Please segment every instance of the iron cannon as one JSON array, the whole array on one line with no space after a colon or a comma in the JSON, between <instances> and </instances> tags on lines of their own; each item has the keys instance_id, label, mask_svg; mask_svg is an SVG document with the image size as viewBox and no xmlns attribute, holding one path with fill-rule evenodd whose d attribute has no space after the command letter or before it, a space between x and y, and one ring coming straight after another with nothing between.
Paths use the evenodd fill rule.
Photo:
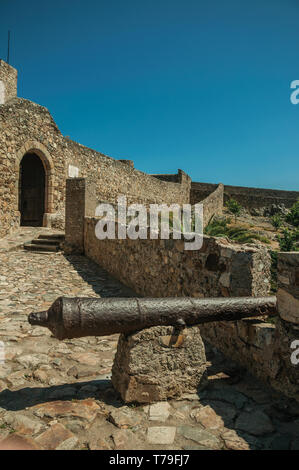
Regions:
<instances>
[{"instance_id":1,"label":"iron cannon","mask_svg":"<svg viewBox=\"0 0 299 470\"><path fill-rule=\"evenodd\" d=\"M106 336L123 333L128 334L155 326L173 326L179 328L197 325L208 322L223 321L233 321L245 318L276 314L276 296L257 298L251 297L229 298L208 298L204 299L184 297L166 298L73 298L59 297L47 311L31 313L28 319L30 324L48 328L57 339L61 340L92 336Z\"/></svg>"}]
</instances>

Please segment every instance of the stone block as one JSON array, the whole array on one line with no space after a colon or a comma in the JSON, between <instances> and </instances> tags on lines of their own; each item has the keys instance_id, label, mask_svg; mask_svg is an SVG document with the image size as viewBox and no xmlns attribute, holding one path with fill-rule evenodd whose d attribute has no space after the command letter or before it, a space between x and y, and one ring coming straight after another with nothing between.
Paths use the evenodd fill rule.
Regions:
<instances>
[{"instance_id":1,"label":"stone block","mask_svg":"<svg viewBox=\"0 0 299 470\"><path fill-rule=\"evenodd\" d=\"M168 418L171 412L171 407L168 402L159 402L161 403L156 403L150 406L149 409L149 420L152 421L158 421L163 422L167 421Z\"/></svg>"},{"instance_id":2,"label":"stone block","mask_svg":"<svg viewBox=\"0 0 299 470\"><path fill-rule=\"evenodd\" d=\"M280 288L277 294L277 299L278 311L281 318L286 321L292 323L299 324L299 300L292 295L288 292Z\"/></svg>"},{"instance_id":3,"label":"stone block","mask_svg":"<svg viewBox=\"0 0 299 470\"><path fill-rule=\"evenodd\" d=\"M78 438L66 428L59 423L54 424L46 431L35 440L40 446L46 450L72 450L76 446L78 442Z\"/></svg>"},{"instance_id":4,"label":"stone block","mask_svg":"<svg viewBox=\"0 0 299 470\"><path fill-rule=\"evenodd\" d=\"M276 326L269 323L260 323L252 326L251 324L249 334L250 343L256 347L260 349L264 349L273 344L275 335Z\"/></svg>"},{"instance_id":5,"label":"stone block","mask_svg":"<svg viewBox=\"0 0 299 470\"><path fill-rule=\"evenodd\" d=\"M96 205L96 189L93 181L85 178L70 178L66 180L66 199L65 222L65 244L67 252L79 253L79 254L84 252L84 218L88 216L94 216Z\"/></svg>"},{"instance_id":6,"label":"stone block","mask_svg":"<svg viewBox=\"0 0 299 470\"><path fill-rule=\"evenodd\" d=\"M150 444L163 445L169 445L173 444L176 434L176 428L174 427L151 427L153 428L148 428L147 439Z\"/></svg>"},{"instance_id":7,"label":"stone block","mask_svg":"<svg viewBox=\"0 0 299 470\"><path fill-rule=\"evenodd\" d=\"M230 287L230 283L231 277L230 273L224 273L220 276L220 280L219 281L221 285L228 288Z\"/></svg>"},{"instance_id":8,"label":"stone block","mask_svg":"<svg viewBox=\"0 0 299 470\"><path fill-rule=\"evenodd\" d=\"M278 254L278 268L277 266L278 274L278 287L286 291L290 294L297 299L299 299L299 252L284 252Z\"/></svg>"},{"instance_id":9,"label":"stone block","mask_svg":"<svg viewBox=\"0 0 299 470\"><path fill-rule=\"evenodd\" d=\"M127 336L121 335L119 340L118 347L112 371L112 381L114 388L118 391L125 402L151 403L179 397L186 393L195 393L207 384L206 359L204 345L198 327L187 328L180 332L175 331L173 327L162 326L150 328Z\"/></svg>"}]
</instances>

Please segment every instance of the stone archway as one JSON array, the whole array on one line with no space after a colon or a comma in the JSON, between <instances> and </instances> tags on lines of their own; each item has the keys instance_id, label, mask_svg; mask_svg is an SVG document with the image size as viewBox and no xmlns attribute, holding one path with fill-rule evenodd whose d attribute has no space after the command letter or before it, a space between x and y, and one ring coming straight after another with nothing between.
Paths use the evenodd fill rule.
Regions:
<instances>
[{"instance_id":1,"label":"stone archway","mask_svg":"<svg viewBox=\"0 0 299 470\"><path fill-rule=\"evenodd\" d=\"M16 190L18 205L18 209L20 216L21 225L44 226L48 226L49 214L53 213L53 190L54 166L51 156L45 146L36 141L29 141L17 152L16 165L16 174L18 175L16 185Z\"/></svg>"},{"instance_id":2,"label":"stone archway","mask_svg":"<svg viewBox=\"0 0 299 470\"><path fill-rule=\"evenodd\" d=\"M46 176L44 166L40 158L35 153L26 153L23 158L20 164L19 193L19 209L21 216L21 226L35 226L39 227L43 226L43 223L45 211Z\"/></svg>"}]
</instances>

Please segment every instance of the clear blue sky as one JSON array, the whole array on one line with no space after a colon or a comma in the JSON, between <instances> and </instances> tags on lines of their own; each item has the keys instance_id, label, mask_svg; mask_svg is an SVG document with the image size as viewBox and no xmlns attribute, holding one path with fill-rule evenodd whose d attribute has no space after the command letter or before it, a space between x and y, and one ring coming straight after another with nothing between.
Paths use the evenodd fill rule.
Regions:
<instances>
[{"instance_id":1,"label":"clear blue sky","mask_svg":"<svg viewBox=\"0 0 299 470\"><path fill-rule=\"evenodd\" d=\"M7 30L12 29L11 64L19 69L19 96L32 100L47 107L64 135L116 158L134 159L136 168L149 173L174 173L181 167L196 181L299 190L299 104L295 106L290 103L290 82L299 79L299 0L150 0L0 0L0 57L6 58Z\"/></svg>"}]
</instances>

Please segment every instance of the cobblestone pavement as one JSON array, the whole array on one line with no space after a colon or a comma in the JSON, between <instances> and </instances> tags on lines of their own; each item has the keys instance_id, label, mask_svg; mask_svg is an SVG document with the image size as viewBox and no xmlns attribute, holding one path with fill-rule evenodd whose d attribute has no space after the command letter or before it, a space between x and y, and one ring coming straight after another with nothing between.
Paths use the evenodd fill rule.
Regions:
<instances>
[{"instance_id":1,"label":"cobblestone pavement","mask_svg":"<svg viewBox=\"0 0 299 470\"><path fill-rule=\"evenodd\" d=\"M73 296L129 296L133 294L110 277L99 267L84 257L76 256L65 256L61 253L45 254L26 252L21 250L8 252L2 244L0 255L0 341L4 343L6 359L4 365L0 366L0 438L2 447L13 445L45 449L153 449L157 450L230 449L299 449L299 405L267 389L207 345L207 354L209 361L209 388L199 395L189 395L180 400L160 403L149 406L125 406L118 398L111 385L110 378L112 364L118 337L90 338L60 342L53 338L48 330L29 326L26 316L32 311L47 309L57 297L62 295Z\"/></svg>"}]
</instances>

